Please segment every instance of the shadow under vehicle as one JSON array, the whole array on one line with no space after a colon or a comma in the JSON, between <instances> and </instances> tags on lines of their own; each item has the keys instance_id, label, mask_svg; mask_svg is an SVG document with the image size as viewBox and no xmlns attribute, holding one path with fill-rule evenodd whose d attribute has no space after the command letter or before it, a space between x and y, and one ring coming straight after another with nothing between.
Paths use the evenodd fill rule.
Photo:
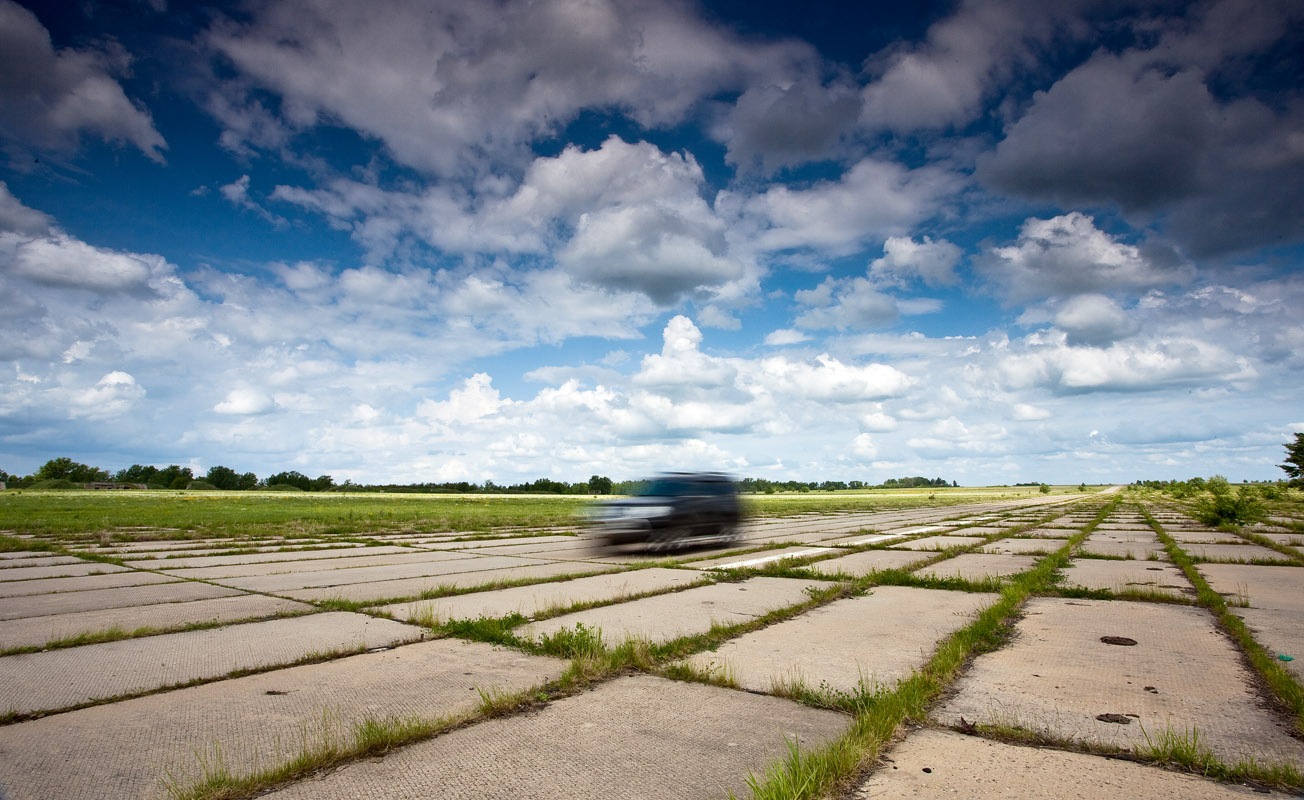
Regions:
<instances>
[{"instance_id":1,"label":"shadow under vehicle","mask_svg":"<svg viewBox=\"0 0 1304 800\"><path fill-rule=\"evenodd\" d=\"M719 473L667 473L647 481L637 493L630 497L599 503L589 510L589 525L599 540L608 545L642 544L649 550L664 551L705 544L731 544L738 541L742 510L736 483L729 476Z\"/></svg>"}]
</instances>

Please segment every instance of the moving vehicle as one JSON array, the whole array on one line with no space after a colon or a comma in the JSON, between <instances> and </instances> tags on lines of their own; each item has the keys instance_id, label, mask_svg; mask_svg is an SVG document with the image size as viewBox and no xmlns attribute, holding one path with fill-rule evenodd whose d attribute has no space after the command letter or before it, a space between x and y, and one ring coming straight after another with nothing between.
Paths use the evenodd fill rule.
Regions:
<instances>
[{"instance_id":1,"label":"moving vehicle","mask_svg":"<svg viewBox=\"0 0 1304 800\"><path fill-rule=\"evenodd\" d=\"M699 544L716 543L732 544L739 539L738 526L741 520L741 507L736 484L730 477L719 473L668 473L649 480L631 497L601 503L590 510L590 521L599 538L608 544L644 543L649 550L662 551Z\"/></svg>"}]
</instances>

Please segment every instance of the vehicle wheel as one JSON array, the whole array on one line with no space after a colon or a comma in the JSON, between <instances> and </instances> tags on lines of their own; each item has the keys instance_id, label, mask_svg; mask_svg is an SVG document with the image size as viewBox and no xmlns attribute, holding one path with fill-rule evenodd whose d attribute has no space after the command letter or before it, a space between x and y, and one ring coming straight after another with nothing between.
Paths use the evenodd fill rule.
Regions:
<instances>
[{"instance_id":1,"label":"vehicle wheel","mask_svg":"<svg viewBox=\"0 0 1304 800\"><path fill-rule=\"evenodd\" d=\"M667 529L653 532L649 539L647 548L649 552L658 553L669 553L677 549L681 543L679 538L673 530Z\"/></svg>"}]
</instances>

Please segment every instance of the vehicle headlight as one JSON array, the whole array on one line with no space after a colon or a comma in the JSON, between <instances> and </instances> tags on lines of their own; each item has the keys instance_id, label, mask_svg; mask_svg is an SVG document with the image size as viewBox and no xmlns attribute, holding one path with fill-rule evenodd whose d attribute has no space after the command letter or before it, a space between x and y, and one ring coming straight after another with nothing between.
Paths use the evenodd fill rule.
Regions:
<instances>
[{"instance_id":1,"label":"vehicle headlight","mask_svg":"<svg viewBox=\"0 0 1304 800\"><path fill-rule=\"evenodd\" d=\"M631 509L631 516L646 518L660 517L670 515L673 511L673 506L646 506L639 509Z\"/></svg>"}]
</instances>

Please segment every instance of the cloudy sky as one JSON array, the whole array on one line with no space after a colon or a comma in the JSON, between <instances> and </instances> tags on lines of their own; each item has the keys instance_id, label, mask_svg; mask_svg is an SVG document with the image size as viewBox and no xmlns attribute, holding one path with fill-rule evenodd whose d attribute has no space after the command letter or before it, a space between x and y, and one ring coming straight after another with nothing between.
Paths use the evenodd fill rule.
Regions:
<instances>
[{"instance_id":1,"label":"cloudy sky","mask_svg":"<svg viewBox=\"0 0 1304 800\"><path fill-rule=\"evenodd\" d=\"M914 474L974 484L1120 482L1223 474L1234 480L1281 478L1282 445L1304 422L1304 5L1296 0L1181 2L989 0L892 4L739 0L278 0L225 4L0 0L0 469L23 475L59 455L114 470L134 463L299 472L358 482L630 478L665 469L710 468L772 479L879 481Z\"/></svg>"}]
</instances>

